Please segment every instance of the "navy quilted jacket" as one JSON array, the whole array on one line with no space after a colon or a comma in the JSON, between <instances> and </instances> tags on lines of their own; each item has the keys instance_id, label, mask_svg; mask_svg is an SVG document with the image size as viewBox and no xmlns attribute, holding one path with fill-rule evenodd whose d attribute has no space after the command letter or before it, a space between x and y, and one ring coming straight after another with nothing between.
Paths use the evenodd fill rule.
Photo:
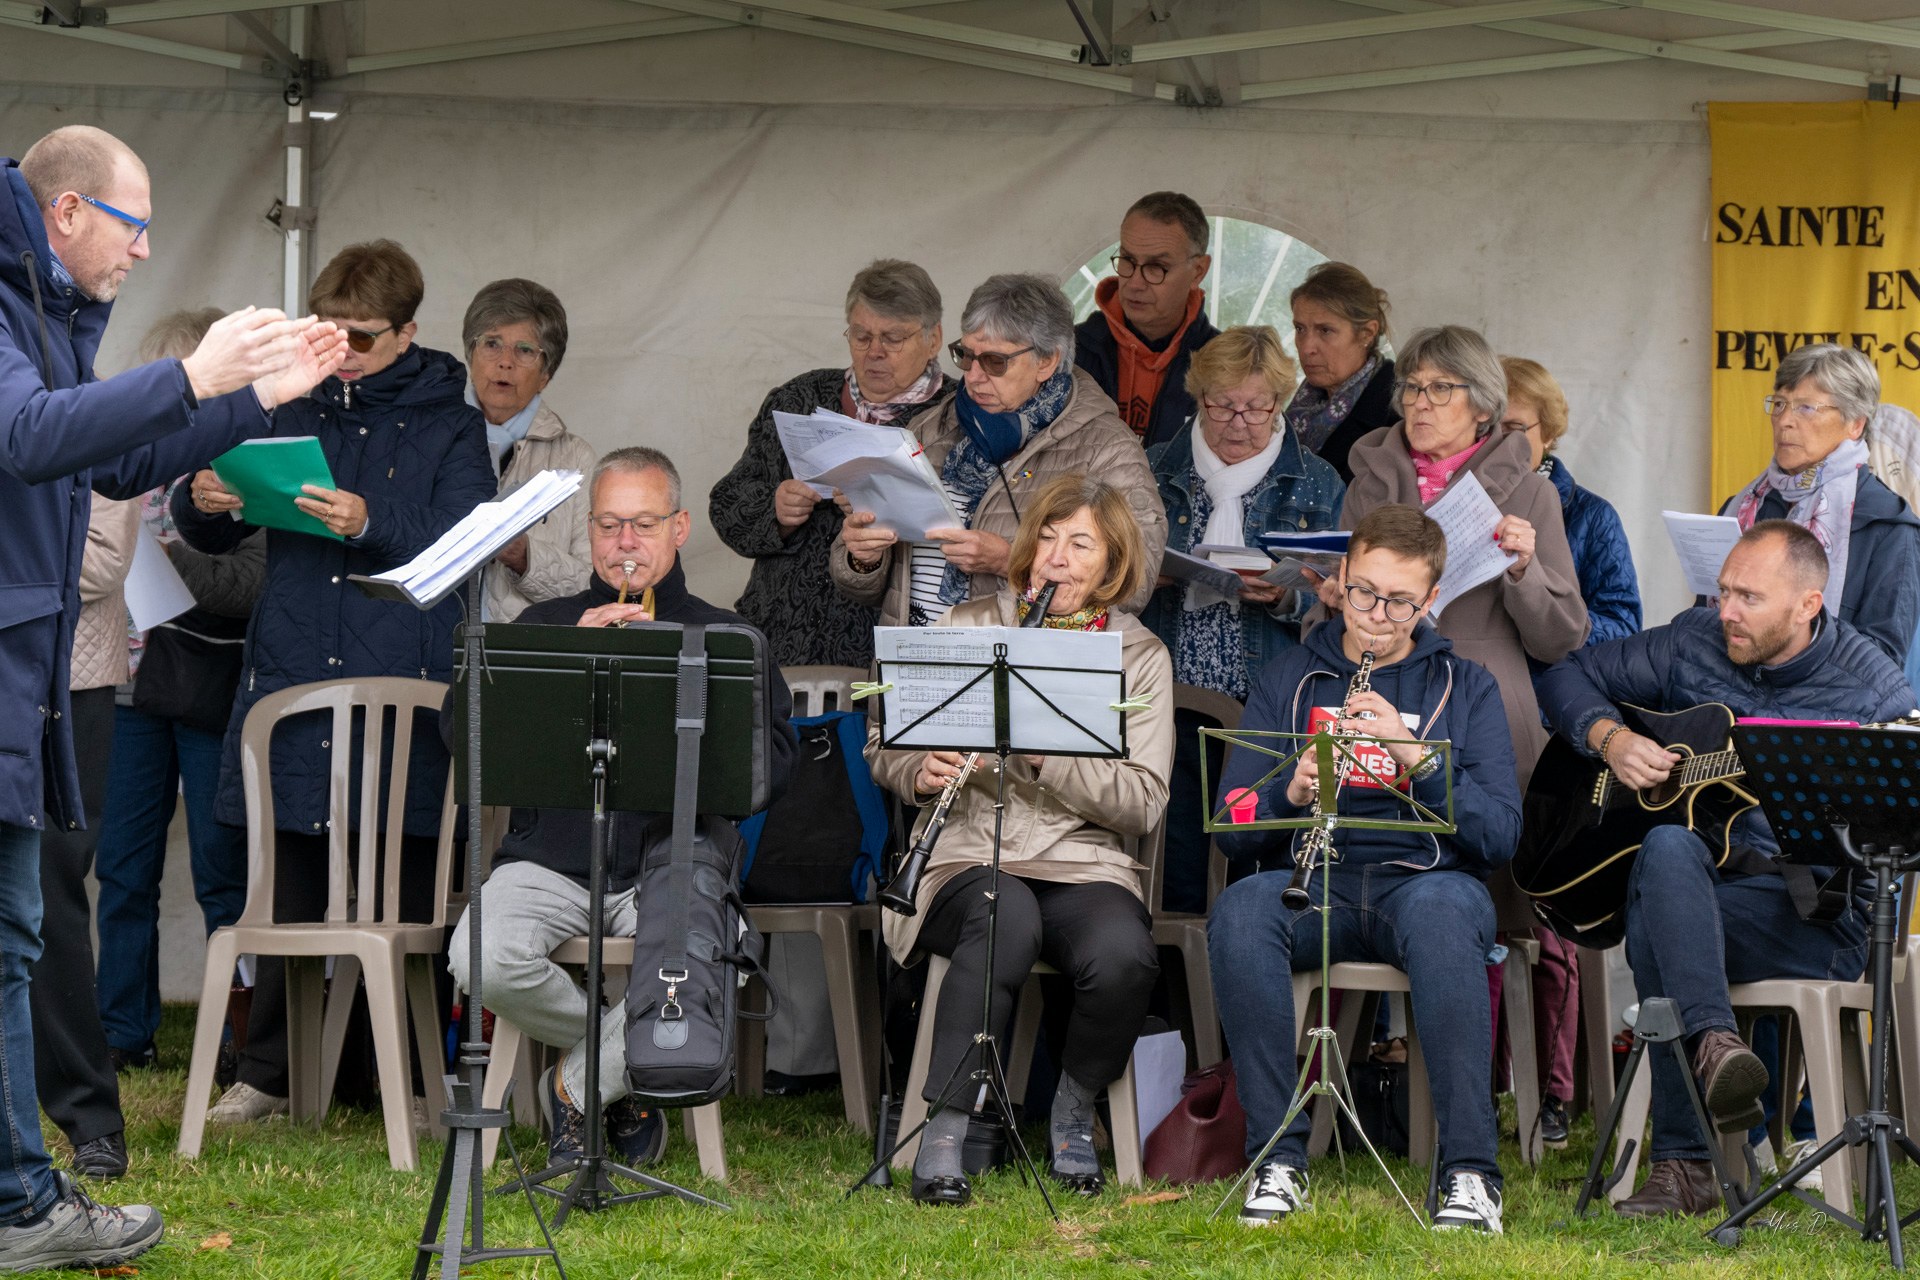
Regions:
<instances>
[{"instance_id":1,"label":"navy quilted jacket","mask_svg":"<svg viewBox=\"0 0 1920 1280\"><path fill-rule=\"evenodd\" d=\"M462 612L457 592L428 611L365 596L346 576L386 571L412 559L480 503L494 498L496 486L480 412L464 402L465 369L453 356L415 346L386 370L353 384L350 402L340 379L328 378L309 398L285 406L275 415L272 436L318 436L337 486L366 500L370 524L352 543L282 530L267 531L268 558L263 590L248 627L243 676L227 733L217 814L220 821L244 826L244 803L238 764L240 729L247 713L262 696L294 685L347 677L388 676L450 680L454 630ZM327 815L327 718L313 714L290 721L273 738L275 827L309 834L323 830ZM415 835L437 834L448 759L431 716L416 726L406 797L406 832ZM230 551L255 528L248 523L198 511L185 485L176 488L172 509L181 532L192 547L215 554Z\"/></svg>"},{"instance_id":2,"label":"navy quilted jacket","mask_svg":"<svg viewBox=\"0 0 1920 1280\"><path fill-rule=\"evenodd\" d=\"M1658 711L1674 711L1705 703L1721 703L1740 716L1806 720L1885 721L1908 713L1915 698L1900 667L1867 635L1823 612L1814 641L1797 656L1775 667L1735 665L1728 656L1717 610L1700 606L1681 613L1668 623L1625 638L1577 650L1537 679L1536 689L1552 727L1589 756L1588 733L1598 718L1620 718L1616 706L1622 702ZM1744 820L1743 842L1769 854L1777 847L1762 822Z\"/></svg>"},{"instance_id":3,"label":"navy quilted jacket","mask_svg":"<svg viewBox=\"0 0 1920 1280\"><path fill-rule=\"evenodd\" d=\"M1564 461L1549 455L1540 470L1554 483L1562 504L1566 533L1583 599L1588 607L1590 627L1586 644L1591 645L1637 633L1642 627L1641 603L1630 545L1616 510L1606 499L1576 484Z\"/></svg>"}]
</instances>

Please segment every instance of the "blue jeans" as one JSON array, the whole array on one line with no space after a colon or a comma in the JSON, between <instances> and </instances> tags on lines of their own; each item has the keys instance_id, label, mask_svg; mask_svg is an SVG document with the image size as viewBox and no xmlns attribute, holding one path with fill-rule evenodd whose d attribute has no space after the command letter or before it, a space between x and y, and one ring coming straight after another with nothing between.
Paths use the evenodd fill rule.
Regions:
<instances>
[{"instance_id":1,"label":"blue jeans","mask_svg":"<svg viewBox=\"0 0 1920 1280\"><path fill-rule=\"evenodd\" d=\"M1384 963L1403 969L1410 979L1413 1023L1422 1043L1439 1130L1442 1171L1467 1170L1483 1173L1499 1186L1496 1121L1492 1095L1492 1024L1485 968L1495 947L1495 910L1484 884L1461 871L1414 871L1385 865L1342 866L1331 868L1330 954L1333 960ZM1319 968L1322 920L1317 907L1291 911L1280 901L1290 873L1267 871L1230 884L1216 901L1209 922L1210 967L1224 1032L1233 1049L1240 1099L1248 1117L1247 1154L1250 1161L1279 1126L1297 1085L1295 1011L1288 973ZM1312 1115L1303 1109L1268 1158L1304 1170Z\"/></svg>"},{"instance_id":2,"label":"blue jeans","mask_svg":"<svg viewBox=\"0 0 1920 1280\"><path fill-rule=\"evenodd\" d=\"M29 975L41 952L42 899L39 872L40 831L0 822L0 1095L5 1101L6 1127L0 1138L0 1225L12 1224L48 1208L57 1193L42 1135L34 1067L34 1047L29 999Z\"/></svg>"},{"instance_id":3,"label":"blue jeans","mask_svg":"<svg viewBox=\"0 0 1920 1280\"><path fill-rule=\"evenodd\" d=\"M1643 844L1630 880L1626 916L1626 951L1640 999L1666 995L1676 1001L1689 1039L1709 1029L1736 1030L1728 984L1783 978L1858 980L1865 970L1868 924L1860 895L1832 926L1803 922L1791 902L1785 881L1775 876L1722 877L1705 843L1683 826L1656 827ZM1678 1065L1666 1051L1648 1054L1653 1064L1651 1159L1707 1160L1706 1139L1699 1131Z\"/></svg>"},{"instance_id":4,"label":"blue jeans","mask_svg":"<svg viewBox=\"0 0 1920 1280\"><path fill-rule=\"evenodd\" d=\"M185 795L192 879L207 933L236 921L244 907L247 879L245 830L218 823L213 816L221 763L222 736L117 706L107 794L95 862L99 890L96 907L100 947L96 985L102 1023L110 1046L138 1054L153 1041L160 1023L159 960L159 903L168 836L178 793Z\"/></svg>"}]
</instances>

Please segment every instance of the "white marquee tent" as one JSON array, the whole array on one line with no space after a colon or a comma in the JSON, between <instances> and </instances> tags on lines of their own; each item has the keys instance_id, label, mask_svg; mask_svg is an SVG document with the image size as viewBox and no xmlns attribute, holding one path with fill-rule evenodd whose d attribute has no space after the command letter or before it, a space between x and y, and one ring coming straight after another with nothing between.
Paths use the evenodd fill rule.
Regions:
<instances>
[{"instance_id":1,"label":"white marquee tent","mask_svg":"<svg viewBox=\"0 0 1920 1280\"><path fill-rule=\"evenodd\" d=\"M153 255L125 289L101 368L123 367L147 321L177 306L275 304L343 244L391 235L420 258L428 281L421 340L455 350L464 303L488 279L525 274L554 287L570 309L572 344L547 401L599 448L652 442L680 461L697 525L686 559L695 591L729 603L747 568L705 529L706 488L738 457L747 424L768 389L803 369L845 362L840 304L850 274L877 255L919 260L946 293L949 337L968 290L993 271L1036 269L1066 280L1114 239L1124 206L1150 188L1186 190L1212 213L1275 227L1327 256L1356 262L1392 295L1396 332L1450 320L1480 327L1499 350L1541 359L1568 389L1574 426L1562 450L1578 477L1618 505L1633 541L1651 621L1684 603L1658 511L1707 503L1709 305L1707 101L1828 100L1898 92L1902 72L1920 78L1920 4L1887 0L1006 0L647 0L343 0L295 5L284 0L0 1L0 155L65 122L99 123L137 148L155 177Z\"/></svg>"}]
</instances>

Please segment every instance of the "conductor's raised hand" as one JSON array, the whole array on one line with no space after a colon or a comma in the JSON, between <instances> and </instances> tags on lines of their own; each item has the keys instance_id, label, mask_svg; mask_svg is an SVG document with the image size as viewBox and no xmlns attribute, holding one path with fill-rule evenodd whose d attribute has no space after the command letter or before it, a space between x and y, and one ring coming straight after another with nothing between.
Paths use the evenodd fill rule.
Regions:
<instances>
[{"instance_id":1,"label":"conductor's raised hand","mask_svg":"<svg viewBox=\"0 0 1920 1280\"><path fill-rule=\"evenodd\" d=\"M279 310L250 307L227 315L212 324L193 352L181 361L195 399L202 401L232 392L282 370L293 357L295 347L306 321L290 321Z\"/></svg>"},{"instance_id":2,"label":"conductor's raised hand","mask_svg":"<svg viewBox=\"0 0 1920 1280\"><path fill-rule=\"evenodd\" d=\"M263 406L269 410L302 396L341 367L349 351L346 332L334 323L310 317L294 322L300 326L287 361L277 370L254 382L254 389Z\"/></svg>"}]
</instances>

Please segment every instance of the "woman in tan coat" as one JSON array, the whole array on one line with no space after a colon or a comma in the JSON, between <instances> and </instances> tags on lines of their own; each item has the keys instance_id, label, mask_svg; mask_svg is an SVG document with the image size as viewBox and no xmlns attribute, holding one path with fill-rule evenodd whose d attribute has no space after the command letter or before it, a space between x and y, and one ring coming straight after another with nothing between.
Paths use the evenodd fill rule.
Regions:
<instances>
[{"instance_id":1,"label":"woman in tan coat","mask_svg":"<svg viewBox=\"0 0 1920 1280\"><path fill-rule=\"evenodd\" d=\"M963 521L963 527L930 530L928 543L903 544L869 512L850 511L829 556L829 573L842 596L880 609L879 625L929 625L949 607L1002 590L1008 579L1011 542L1035 494L1052 478L1066 474L1095 475L1116 487L1143 535L1147 559L1144 579L1124 604L1135 613L1145 605L1166 543L1167 523L1157 483L1140 443L1093 378L1073 365L1074 331L1071 307L1056 283L1037 275L994 275L973 291L962 314L962 337L947 349L964 378L957 394L909 423Z\"/></svg>"},{"instance_id":2,"label":"woman in tan coat","mask_svg":"<svg viewBox=\"0 0 1920 1280\"><path fill-rule=\"evenodd\" d=\"M1051 1117L1050 1171L1076 1193L1096 1194L1103 1184L1092 1142L1094 1098L1123 1071L1141 1027L1158 970L1138 863L1127 853L1126 840L1146 835L1165 810L1173 744L1172 665L1163 643L1121 606L1153 577L1140 532L1124 494L1103 479L1067 474L1033 494L1010 548L1008 589L948 610L941 625L1019 625L1041 583L1056 584L1044 624L1053 628L1119 632L1128 696L1148 705L1127 715L1127 759L1017 756L1008 762L992 1007L1007 1013L1036 961L1044 959L1072 979L1075 995ZM956 798L917 892L914 916L885 918L886 943L903 964L937 953L952 961L939 1001L925 1098L937 1104L950 1080L976 1066L972 1052L984 985L996 783L994 762L984 757ZM921 1203L963 1205L971 1196L960 1160L972 1097L951 1100L928 1120L914 1168L913 1193ZM866 753L877 781L917 804L931 800L963 767L960 753L881 749L878 728L871 732Z\"/></svg>"},{"instance_id":3,"label":"woman in tan coat","mask_svg":"<svg viewBox=\"0 0 1920 1280\"><path fill-rule=\"evenodd\" d=\"M1510 729L1522 791L1547 740L1531 680L1528 657L1550 665L1584 643L1589 623L1563 524L1559 497L1550 480L1534 472L1525 434L1499 430L1506 404L1506 379L1499 361L1481 335L1458 325L1420 330L1397 352L1398 400L1404 421L1367 434L1351 450L1353 477L1342 512L1341 527L1350 530L1370 512L1388 503L1428 508L1460 479L1473 474L1503 515L1496 533L1502 549L1517 557L1507 571L1452 600L1436 617L1437 627L1459 653L1488 669L1498 682ZM1323 603L1333 587L1321 585Z\"/></svg>"}]
</instances>

